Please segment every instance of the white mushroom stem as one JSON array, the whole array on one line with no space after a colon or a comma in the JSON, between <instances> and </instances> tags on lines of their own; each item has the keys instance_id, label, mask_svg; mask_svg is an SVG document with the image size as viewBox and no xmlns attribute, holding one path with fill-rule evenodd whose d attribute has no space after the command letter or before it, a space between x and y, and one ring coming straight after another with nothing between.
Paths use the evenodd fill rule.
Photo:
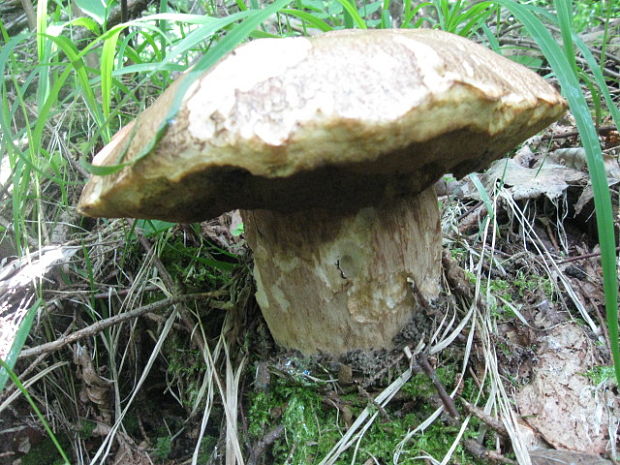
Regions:
<instances>
[{"instance_id":1,"label":"white mushroom stem","mask_svg":"<svg viewBox=\"0 0 620 465\"><path fill-rule=\"evenodd\" d=\"M243 211L246 238L254 253L254 274L257 286L257 300L273 336L280 345L310 354L322 351L336 356L351 350L390 348L394 337L421 307L438 296L441 267L441 238L439 213L436 196L432 187L416 195L382 200L378 205L347 213L337 213L319 209L293 213L283 213L265 210Z\"/></svg>"}]
</instances>

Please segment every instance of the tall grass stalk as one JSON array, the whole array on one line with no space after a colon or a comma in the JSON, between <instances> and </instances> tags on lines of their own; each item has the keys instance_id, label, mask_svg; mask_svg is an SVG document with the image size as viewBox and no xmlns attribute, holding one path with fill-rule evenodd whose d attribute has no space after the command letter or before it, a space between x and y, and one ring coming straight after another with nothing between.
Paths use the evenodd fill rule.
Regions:
<instances>
[{"instance_id":1,"label":"tall grass stalk","mask_svg":"<svg viewBox=\"0 0 620 465\"><path fill-rule=\"evenodd\" d=\"M12 370L23 347L29 334L32 324L37 313L43 302L42 299L37 299L27 312L18 329L14 340L10 350L6 357L5 361L7 368L0 368L0 393L2 392L10 376L8 370Z\"/></svg>"},{"instance_id":2,"label":"tall grass stalk","mask_svg":"<svg viewBox=\"0 0 620 465\"><path fill-rule=\"evenodd\" d=\"M522 5L511 0L499 0L500 4L508 9L525 27L528 32L538 44L551 66L561 85L562 92L568 101L570 110L574 116L586 155L594 196L596 219L601 255L607 324L609 335L609 342L614 362L616 380L620 386L620 348L618 338L618 286L616 244L611 200L601 148L597 132L580 85L572 44L574 35L571 23L571 1L555 0L554 4L558 12L559 23L565 43L563 48L558 44L538 17L536 8L526 5ZM597 82L603 91L606 87L603 80L597 78ZM612 104L610 110L617 119L617 109L613 109L611 98L607 102ZM600 71L597 65L594 69Z\"/></svg>"},{"instance_id":3,"label":"tall grass stalk","mask_svg":"<svg viewBox=\"0 0 620 465\"><path fill-rule=\"evenodd\" d=\"M21 392L35 413L56 449L64 461L63 465L70 465L71 463L63 448L50 427L45 417L39 409L35 401L30 395L17 376L7 363L0 358L0 369L5 371Z\"/></svg>"}]
</instances>

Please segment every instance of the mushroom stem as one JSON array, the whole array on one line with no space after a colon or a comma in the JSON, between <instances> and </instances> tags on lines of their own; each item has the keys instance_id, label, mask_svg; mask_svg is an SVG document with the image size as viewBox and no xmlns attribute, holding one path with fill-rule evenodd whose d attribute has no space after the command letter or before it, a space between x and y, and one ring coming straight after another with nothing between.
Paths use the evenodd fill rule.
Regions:
<instances>
[{"instance_id":1,"label":"mushroom stem","mask_svg":"<svg viewBox=\"0 0 620 465\"><path fill-rule=\"evenodd\" d=\"M421 307L438 296L441 267L441 238L439 213L436 196L432 187L418 194L382 199L378 204L344 213L317 209L288 213L265 210L242 211L246 238L254 253L254 273L257 286L257 300L273 336L280 345L309 354L325 352L335 356L356 349L379 349L392 347L392 340Z\"/></svg>"}]
</instances>

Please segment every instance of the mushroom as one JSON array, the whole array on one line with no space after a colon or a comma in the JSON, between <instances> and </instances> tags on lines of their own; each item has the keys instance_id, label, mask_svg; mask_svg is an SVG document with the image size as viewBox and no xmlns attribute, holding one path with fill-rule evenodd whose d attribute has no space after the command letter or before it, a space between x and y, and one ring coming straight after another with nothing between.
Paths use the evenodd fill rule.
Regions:
<instances>
[{"instance_id":1,"label":"mushroom","mask_svg":"<svg viewBox=\"0 0 620 465\"><path fill-rule=\"evenodd\" d=\"M147 155L111 175L91 177L82 194L78 209L87 216L148 218L182 222L202 221L234 209L241 209L247 242L253 250L257 300L274 339L283 346L309 354L320 352L337 355L356 349L390 348L394 337L417 313L440 295L441 237L438 203L432 184L447 172L459 177L480 169L562 116L567 106L556 90L533 72L465 38L434 30L343 30L309 38L259 39L240 46L191 84L176 115L156 144L151 143L171 106L178 80L132 123L119 132L94 159L94 165L114 165L122 155L128 163L137 158L148 144L154 145Z\"/></svg>"}]
</instances>

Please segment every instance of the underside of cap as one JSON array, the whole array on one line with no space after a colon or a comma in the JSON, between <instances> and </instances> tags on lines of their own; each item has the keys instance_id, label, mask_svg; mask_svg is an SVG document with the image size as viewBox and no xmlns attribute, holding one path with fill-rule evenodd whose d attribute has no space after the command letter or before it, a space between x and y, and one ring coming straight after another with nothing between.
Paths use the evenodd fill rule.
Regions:
<instances>
[{"instance_id":1,"label":"underside of cap","mask_svg":"<svg viewBox=\"0 0 620 465\"><path fill-rule=\"evenodd\" d=\"M314 38L259 39L238 48L192 84L178 114L154 149L144 158L109 176L93 176L84 190L78 209L88 216L154 218L183 222L200 221L236 208L293 211L316 207L343 210L373 203L379 198L423 191L446 172L461 176L480 169L564 114L566 104L557 91L536 74L468 40L445 32L426 30L351 30L325 34ZM168 111L177 88L177 82L95 157L94 165L114 165L123 154L125 161L133 160L154 137Z\"/></svg>"}]
</instances>

